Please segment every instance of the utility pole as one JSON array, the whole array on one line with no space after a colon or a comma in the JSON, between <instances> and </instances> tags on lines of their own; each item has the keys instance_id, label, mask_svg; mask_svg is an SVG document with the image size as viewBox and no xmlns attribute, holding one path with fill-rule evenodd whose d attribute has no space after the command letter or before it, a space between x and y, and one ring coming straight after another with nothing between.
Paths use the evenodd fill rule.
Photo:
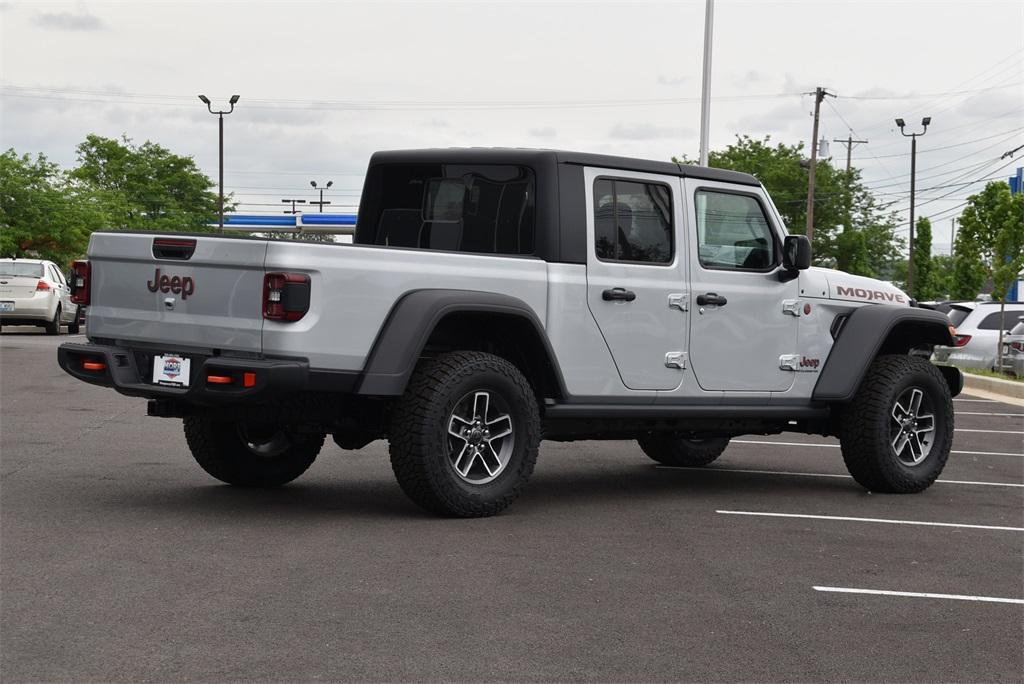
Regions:
<instances>
[{"instance_id":1,"label":"utility pole","mask_svg":"<svg viewBox=\"0 0 1024 684\"><path fill-rule=\"evenodd\" d=\"M282 199L281 201L284 203L291 203L291 209L289 210L287 209L282 213L295 215L302 212L296 209L296 204L303 204L307 201L303 199Z\"/></svg>"},{"instance_id":2,"label":"utility pole","mask_svg":"<svg viewBox=\"0 0 1024 684\"><path fill-rule=\"evenodd\" d=\"M811 148L811 157L809 170L808 195L806 217L806 234L813 247L814 209L814 199L819 127L820 111L820 105L826 95L835 98L835 94L829 93L824 87L817 87L814 93L815 101L812 139Z\"/></svg>"},{"instance_id":3,"label":"utility pole","mask_svg":"<svg viewBox=\"0 0 1024 684\"><path fill-rule=\"evenodd\" d=\"M223 181L224 159L223 149L224 139L224 115L232 113L235 105L240 98L238 94L231 96L229 101L230 109L226 111L214 111L210 100L207 96L200 94L198 96L201 101L206 104L210 113L218 116L219 120L219 229L222 233L224 229L224 185Z\"/></svg>"},{"instance_id":4,"label":"utility pole","mask_svg":"<svg viewBox=\"0 0 1024 684\"><path fill-rule=\"evenodd\" d=\"M847 150L846 165L847 186L846 209L846 224L844 227L844 232L850 229L852 222L852 205L851 182L850 176L852 157L852 148L857 144L867 144L868 140L853 140L851 131L847 139L833 139L833 142L837 142L845 145Z\"/></svg>"},{"instance_id":5,"label":"utility pole","mask_svg":"<svg viewBox=\"0 0 1024 684\"><path fill-rule=\"evenodd\" d=\"M324 190L329 188L333 185L333 181L328 181L325 186L320 187L314 179L309 182L314 189L319 189L320 197L319 201L311 201L310 205L319 205L319 212L323 214L323 208L325 204L331 204L331 201L324 201L323 196Z\"/></svg>"},{"instance_id":6,"label":"utility pole","mask_svg":"<svg viewBox=\"0 0 1024 684\"><path fill-rule=\"evenodd\" d=\"M699 164L706 167L709 162L709 129L710 107L710 90L712 55L713 21L714 0L706 0L702 89Z\"/></svg>"},{"instance_id":7,"label":"utility pole","mask_svg":"<svg viewBox=\"0 0 1024 684\"><path fill-rule=\"evenodd\" d=\"M870 141L864 140L854 140L851 133L847 139L833 139L833 142L837 142L845 145L847 149L846 173L849 174L851 167L852 155L851 157L852 148L857 144L866 144Z\"/></svg>"},{"instance_id":8,"label":"utility pole","mask_svg":"<svg viewBox=\"0 0 1024 684\"><path fill-rule=\"evenodd\" d=\"M913 298L914 261L915 225L915 201L916 179L916 137L925 135L932 117L923 117L922 122L923 130L919 133L906 133L904 129L906 124L902 118L897 118L895 121L903 136L912 138L911 163L910 202L909 213L909 240L907 292Z\"/></svg>"},{"instance_id":9,"label":"utility pole","mask_svg":"<svg viewBox=\"0 0 1024 684\"><path fill-rule=\"evenodd\" d=\"M954 250L956 231L957 218L953 217L951 220L951 232L950 251L950 255L953 256Z\"/></svg>"}]
</instances>

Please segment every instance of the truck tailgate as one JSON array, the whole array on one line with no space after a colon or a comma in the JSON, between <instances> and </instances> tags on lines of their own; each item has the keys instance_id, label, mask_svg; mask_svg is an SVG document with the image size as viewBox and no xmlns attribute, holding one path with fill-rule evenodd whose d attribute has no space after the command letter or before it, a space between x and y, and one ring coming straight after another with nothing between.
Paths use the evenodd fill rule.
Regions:
<instances>
[{"instance_id":1,"label":"truck tailgate","mask_svg":"<svg viewBox=\"0 0 1024 684\"><path fill-rule=\"evenodd\" d=\"M188 348L254 352L262 351L262 291L267 242L259 240L193 235L186 236L125 233L94 233L91 238L88 256L91 268L91 297L88 319L88 336L131 342L153 343L174 352Z\"/></svg>"}]
</instances>

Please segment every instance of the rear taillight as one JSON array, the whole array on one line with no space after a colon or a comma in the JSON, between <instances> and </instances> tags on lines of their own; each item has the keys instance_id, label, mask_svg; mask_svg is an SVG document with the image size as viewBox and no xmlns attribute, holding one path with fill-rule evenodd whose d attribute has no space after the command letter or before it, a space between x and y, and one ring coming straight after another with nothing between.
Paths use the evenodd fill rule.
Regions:
<instances>
[{"instance_id":1,"label":"rear taillight","mask_svg":"<svg viewBox=\"0 0 1024 684\"><path fill-rule=\"evenodd\" d=\"M51 290L51 286L47 282L43 280L39 280L37 284L36 291L38 292L43 291L47 291Z\"/></svg>"},{"instance_id":2,"label":"rear taillight","mask_svg":"<svg viewBox=\"0 0 1024 684\"><path fill-rule=\"evenodd\" d=\"M266 274L264 278L263 297L263 315L264 319L293 322L301 319L309 309L311 285L310 277L304 274L275 272Z\"/></svg>"},{"instance_id":3,"label":"rear taillight","mask_svg":"<svg viewBox=\"0 0 1024 684\"><path fill-rule=\"evenodd\" d=\"M91 268L88 261L73 261L72 270L72 275L70 281L71 299L73 303L81 305L88 305L90 301L90 282Z\"/></svg>"},{"instance_id":4,"label":"rear taillight","mask_svg":"<svg viewBox=\"0 0 1024 684\"><path fill-rule=\"evenodd\" d=\"M954 347L964 347L969 343L971 339L971 335L967 335L957 334L954 339Z\"/></svg>"}]
</instances>

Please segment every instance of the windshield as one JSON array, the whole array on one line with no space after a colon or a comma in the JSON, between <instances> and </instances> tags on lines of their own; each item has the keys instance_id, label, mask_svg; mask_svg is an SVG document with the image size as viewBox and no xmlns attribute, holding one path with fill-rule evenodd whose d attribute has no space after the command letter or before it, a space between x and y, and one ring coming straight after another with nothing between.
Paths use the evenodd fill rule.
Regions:
<instances>
[{"instance_id":1,"label":"windshield","mask_svg":"<svg viewBox=\"0 0 1024 684\"><path fill-rule=\"evenodd\" d=\"M0 276L15 277L19 276L43 278L43 265L39 263L21 262L10 260L0 261Z\"/></svg>"}]
</instances>

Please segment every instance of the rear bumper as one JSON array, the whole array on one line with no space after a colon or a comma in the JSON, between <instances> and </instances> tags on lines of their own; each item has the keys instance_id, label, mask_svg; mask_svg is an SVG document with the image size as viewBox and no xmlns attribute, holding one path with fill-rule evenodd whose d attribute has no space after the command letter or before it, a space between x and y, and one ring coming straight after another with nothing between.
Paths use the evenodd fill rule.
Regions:
<instances>
[{"instance_id":1,"label":"rear bumper","mask_svg":"<svg viewBox=\"0 0 1024 684\"><path fill-rule=\"evenodd\" d=\"M11 325L24 324L29 325L49 322L53 319L58 301L54 296L7 299L0 297L0 301L13 301L15 305L15 311L0 312L0 322Z\"/></svg>"},{"instance_id":2,"label":"rear bumper","mask_svg":"<svg viewBox=\"0 0 1024 684\"><path fill-rule=\"evenodd\" d=\"M319 387L323 382L316 373L312 374L305 360L251 359L221 356L187 355L191 362L189 387L162 386L152 383L152 354L132 349L107 345L66 343L58 347L58 363L69 375L88 383L112 388L124 395L154 399L162 399L198 405L216 405L267 401L278 395L310 389L345 390L346 378L333 373L336 387ZM206 380L210 375L233 378L231 384L211 384ZM244 377L248 373L255 374L251 386L245 387ZM103 365L85 368L86 363ZM311 382L313 375L319 381Z\"/></svg>"}]
</instances>

